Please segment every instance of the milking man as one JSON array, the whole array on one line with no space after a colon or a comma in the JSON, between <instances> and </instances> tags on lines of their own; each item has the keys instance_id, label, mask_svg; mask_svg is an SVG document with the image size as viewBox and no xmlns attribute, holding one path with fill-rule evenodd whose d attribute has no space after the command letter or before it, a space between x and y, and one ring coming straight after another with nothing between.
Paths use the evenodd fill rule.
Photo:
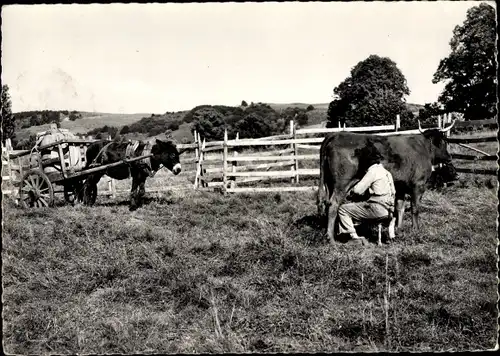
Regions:
<instances>
[{"instance_id":1,"label":"milking man","mask_svg":"<svg viewBox=\"0 0 500 356\"><path fill-rule=\"evenodd\" d=\"M364 238L357 235L354 225L353 220L358 221L382 218L394 212L395 192L395 188L392 175L380 162L382 157L379 151L372 143L361 149L360 160L360 165L368 168L363 178L351 189L350 194L364 195L367 189L370 195L368 201L346 203L340 206L338 213L339 221L339 234L349 234L352 239L356 241L360 241Z\"/></svg>"}]
</instances>

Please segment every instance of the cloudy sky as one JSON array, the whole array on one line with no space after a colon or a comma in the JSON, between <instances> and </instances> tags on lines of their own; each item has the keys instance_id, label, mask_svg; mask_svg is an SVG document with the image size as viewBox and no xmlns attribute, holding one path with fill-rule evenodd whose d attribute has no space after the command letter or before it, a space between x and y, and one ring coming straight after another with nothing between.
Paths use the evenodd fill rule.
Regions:
<instances>
[{"instance_id":1,"label":"cloudy sky","mask_svg":"<svg viewBox=\"0 0 500 356\"><path fill-rule=\"evenodd\" d=\"M463 23L467 10L479 2L460 1L456 2L439 1L435 2L259 3L64 5L13 5L2 8L2 83L9 85L14 112L41 109L62 109L119 113L159 113L188 109L201 104L239 105L243 101L285 103L324 103L332 101L333 89L348 76L352 67L372 54L390 57L406 76L411 93L406 101L420 104L435 101L443 86L432 84L432 77L440 60L450 52L449 43L454 27Z\"/></svg>"}]
</instances>

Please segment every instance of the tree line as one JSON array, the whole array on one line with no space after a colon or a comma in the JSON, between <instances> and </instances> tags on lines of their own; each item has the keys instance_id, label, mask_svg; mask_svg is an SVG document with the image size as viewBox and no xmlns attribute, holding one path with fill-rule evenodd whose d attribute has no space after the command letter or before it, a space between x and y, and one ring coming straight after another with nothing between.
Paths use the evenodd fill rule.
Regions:
<instances>
[{"instance_id":1,"label":"tree line","mask_svg":"<svg viewBox=\"0 0 500 356\"><path fill-rule=\"evenodd\" d=\"M293 119L300 125L306 125L309 119L307 112L315 109L312 105L305 109L294 107L289 107L279 113L269 105L262 103L253 103L249 105L243 100L241 105L236 107L219 105L199 105L187 112L167 113L163 115L153 115L141 119L136 123L124 126L120 129L113 126L105 126L88 131L88 135L113 138L117 135L123 135L135 133L145 134L150 137L175 131L183 124L189 124L192 133L196 130L207 141L222 140L226 129L230 136L235 136L237 132L241 138L255 138L282 133L286 128L289 121Z\"/></svg>"}]
</instances>

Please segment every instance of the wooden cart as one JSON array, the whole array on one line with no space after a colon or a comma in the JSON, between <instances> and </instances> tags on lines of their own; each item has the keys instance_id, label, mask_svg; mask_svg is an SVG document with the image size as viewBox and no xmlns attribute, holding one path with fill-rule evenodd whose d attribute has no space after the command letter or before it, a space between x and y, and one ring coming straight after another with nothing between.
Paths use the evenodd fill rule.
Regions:
<instances>
[{"instance_id":1,"label":"wooden cart","mask_svg":"<svg viewBox=\"0 0 500 356\"><path fill-rule=\"evenodd\" d=\"M82 159L85 159L85 154L88 146L96 140L68 139L64 139L47 145L36 147L32 149L10 154L10 159L19 158L23 156L29 156L29 165L19 165L21 178L19 182L19 201L21 206L25 208L36 208L53 206L55 193L64 193L65 202L73 203L79 199L80 193L89 194L88 196L91 200L95 201L97 194L97 189L91 192L83 192L85 179L91 174L96 172L105 170L109 168L125 164L152 156L151 154L117 162L111 164L95 166L78 170L74 169L66 163L64 152L70 146L76 146L80 148ZM46 159L42 158L44 153L56 150L57 157ZM52 168L50 172L46 172L48 167Z\"/></svg>"}]
</instances>

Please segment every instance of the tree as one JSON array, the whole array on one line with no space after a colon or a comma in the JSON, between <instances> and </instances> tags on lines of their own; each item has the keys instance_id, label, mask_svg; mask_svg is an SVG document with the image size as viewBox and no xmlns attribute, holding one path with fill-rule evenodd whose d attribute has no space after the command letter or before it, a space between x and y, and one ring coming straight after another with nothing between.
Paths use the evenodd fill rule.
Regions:
<instances>
[{"instance_id":1,"label":"tree","mask_svg":"<svg viewBox=\"0 0 500 356\"><path fill-rule=\"evenodd\" d=\"M173 131L174 131L178 130L181 123L179 120L173 120L167 124L167 129Z\"/></svg>"},{"instance_id":2,"label":"tree","mask_svg":"<svg viewBox=\"0 0 500 356\"><path fill-rule=\"evenodd\" d=\"M5 142L7 138L13 138L15 135L15 124L14 117L12 113L12 108L11 99L9 93L9 87L6 85L2 85L1 102L1 108L2 130L2 143L6 143Z\"/></svg>"},{"instance_id":3,"label":"tree","mask_svg":"<svg viewBox=\"0 0 500 356\"><path fill-rule=\"evenodd\" d=\"M82 118L82 114L79 112L75 111L71 111L69 114L69 120L74 121L78 119L81 119Z\"/></svg>"},{"instance_id":4,"label":"tree","mask_svg":"<svg viewBox=\"0 0 500 356\"><path fill-rule=\"evenodd\" d=\"M128 125L124 125L120 131L120 134L126 134L130 132L130 129Z\"/></svg>"},{"instance_id":5,"label":"tree","mask_svg":"<svg viewBox=\"0 0 500 356\"><path fill-rule=\"evenodd\" d=\"M312 105L308 105L306 110L309 111L311 111L315 109L313 105L311 104Z\"/></svg>"},{"instance_id":6,"label":"tree","mask_svg":"<svg viewBox=\"0 0 500 356\"><path fill-rule=\"evenodd\" d=\"M246 101L244 99L241 103L242 108L243 107L247 107L248 105Z\"/></svg>"},{"instance_id":7,"label":"tree","mask_svg":"<svg viewBox=\"0 0 500 356\"><path fill-rule=\"evenodd\" d=\"M257 138L282 133L286 126L287 121L276 112L269 104L259 103L255 104L253 103L245 110L243 119L239 121L235 124L235 130L239 133L241 138Z\"/></svg>"},{"instance_id":8,"label":"tree","mask_svg":"<svg viewBox=\"0 0 500 356\"><path fill-rule=\"evenodd\" d=\"M287 107L283 112L282 110L281 117L287 122L291 121L289 120L294 120L299 126L303 126L307 124L309 119L308 115L305 109L303 109L296 107Z\"/></svg>"},{"instance_id":9,"label":"tree","mask_svg":"<svg viewBox=\"0 0 500 356\"><path fill-rule=\"evenodd\" d=\"M192 113L193 123L192 128L197 131L200 135L208 141L221 140L224 138L224 131L226 127L223 114L220 111L213 107L199 107L196 111Z\"/></svg>"},{"instance_id":10,"label":"tree","mask_svg":"<svg viewBox=\"0 0 500 356\"><path fill-rule=\"evenodd\" d=\"M241 138L253 138L271 135L282 132L285 126L285 121L272 107L267 104L260 103L256 104L251 103L244 111L241 107L216 106L202 105L194 108L183 118L186 123L186 117L193 122L191 127L192 131L196 130L204 138L208 141L222 140L224 136L224 130L228 130L228 137L234 137L238 131Z\"/></svg>"},{"instance_id":11,"label":"tree","mask_svg":"<svg viewBox=\"0 0 500 356\"><path fill-rule=\"evenodd\" d=\"M351 75L347 78L334 89L335 98L330 104L328 110L328 120L327 127L337 127L340 121L340 125L355 126L380 125L394 123L397 114L401 115L401 126L408 126L413 124L413 114L407 109L404 99L410 92L403 74L392 60L386 57L380 57L376 55L371 55L366 59L358 63L351 71Z\"/></svg>"},{"instance_id":12,"label":"tree","mask_svg":"<svg viewBox=\"0 0 500 356\"><path fill-rule=\"evenodd\" d=\"M426 103L423 108L419 109L418 120L423 124L433 124L435 125L437 121L436 118L439 115L443 114L444 112L445 111L441 110L440 105L436 103Z\"/></svg>"},{"instance_id":13,"label":"tree","mask_svg":"<svg viewBox=\"0 0 500 356\"><path fill-rule=\"evenodd\" d=\"M496 93L497 82L496 77L496 60L495 55L496 33L496 20L495 9L485 2L468 10L466 19L462 26L456 26L453 32L453 36L450 42L451 52L449 56L441 60L437 70L433 77L433 83L446 82L445 87L438 100L442 103L447 111L463 112L466 120L475 119L484 119L494 117L497 113L496 104L497 100Z\"/></svg>"}]
</instances>

